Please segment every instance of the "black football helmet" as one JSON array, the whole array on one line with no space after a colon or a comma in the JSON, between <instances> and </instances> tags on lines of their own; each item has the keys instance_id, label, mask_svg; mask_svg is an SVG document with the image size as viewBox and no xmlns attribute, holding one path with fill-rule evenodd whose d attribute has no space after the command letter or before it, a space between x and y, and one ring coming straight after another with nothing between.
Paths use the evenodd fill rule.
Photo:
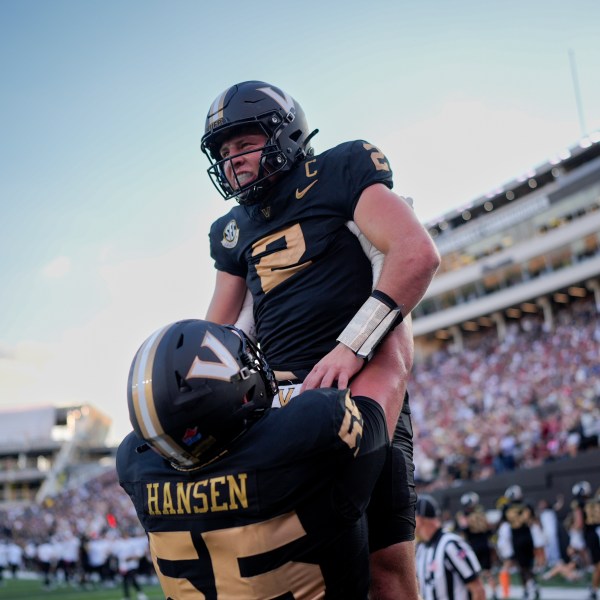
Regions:
<instances>
[{"instance_id":1,"label":"black football helmet","mask_svg":"<svg viewBox=\"0 0 600 600\"><path fill-rule=\"evenodd\" d=\"M258 81L247 81L231 86L216 98L209 109L205 125L205 132L201 141L201 148L211 163L208 173L214 185L226 200L235 197L240 204L252 204L260 201L263 191L268 185L268 179L276 173L288 170L313 152L309 141L318 130L310 133L304 112L299 104L283 90L266 82ZM262 152L260 170L256 179L235 189L229 184L223 169L225 163L233 158L222 159L220 152L221 145L228 137L245 128L255 128L266 135L267 140Z\"/></svg>"},{"instance_id":2,"label":"black football helmet","mask_svg":"<svg viewBox=\"0 0 600 600\"><path fill-rule=\"evenodd\" d=\"M262 354L243 332L231 326L222 326L203 320L184 320L163 327L147 339L138 350L131 365L128 381L128 404L130 419L135 432L152 448L178 468L191 469L206 463L219 454L269 408L278 389L276 381Z\"/></svg>"},{"instance_id":3,"label":"black football helmet","mask_svg":"<svg viewBox=\"0 0 600 600\"><path fill-rule=\"evenodd\" d=\"M479 495L475 492L467 492L461 496L460 501L461 505L466 509L471 509L475 507L479 504L479 499L480 501Z\"/></svg>"},{"instance_id":4,"label":"black football helmet","mask_svg":"<svg viewBox=\"0 0 600 600\"><path fill-rule=\"evenodd\" d=\"M573 485L572 489L572 493L575 498L586 499L592 497L592 489L590 483L587 481L580 481Z\"/></svg>"}]
</instances>

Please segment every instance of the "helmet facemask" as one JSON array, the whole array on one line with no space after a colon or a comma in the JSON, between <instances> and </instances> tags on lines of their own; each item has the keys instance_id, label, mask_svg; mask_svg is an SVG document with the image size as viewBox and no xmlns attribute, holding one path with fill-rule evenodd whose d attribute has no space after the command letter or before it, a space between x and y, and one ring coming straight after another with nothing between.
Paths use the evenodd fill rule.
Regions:
<instances>
[{"instance_id":1,"label":"helmet facemask","mask_svg":"<svg viewBox=\"0 0 600 600\"><path fill-rule=\"evenodd\" d=\"M234 198L241 204L253 204L260 201L266 191L270 186L271 178L282 171L290 169L290 160L278 145L277 140L284 128L290 125L294 118L292 113L288 124L276 112L265 116L261 116L254 122L233 125L220 132L208 145L209 140L203 141L202 150L207 156L211 164L207 171L214 186L226 200ZM224 158L220 158L220 148L226 139L239 134L250 127L265 135L267 139L261 153L259 168L256 178L246 184L241 184L237 178L235 168L232 163L232 173L236 181L233 187L225 175L225 165L240 156L257 152L256 149L231 155Z\"/></svg>"},{"instance_id":2,"label":"helmet facemask","mask_svg":"<svg viewBox=\"0 0 600 600\"><path fill-rule=\"evenodd\" d=\"M249 390L249 396L248 400L252 403L253 407L247 418L252 422L263 415L265 409L270 407L274 396L278 394L278 385L274 374L267 362L262 352L243 331L232 325L225 325L224 328L230 330L240 337L242 344L239 354L240 359L244 366L234 378L244 379L255 373L259 375L260 379L260 384L255 386Z\"/></svg>"},{"instance_id":3,"label":"helmet facemask","mask_svg":"<svg viewBox=\"0 0 600 600\"><path fill-rule=\"evenodd\" d=\"M317 131L310 133L302 108L290 97L281 90L264 82L250 81L234 85L219 96L211 106L202 139L201 148L211 163L208 172L212 182L224 199L234 198L241 204L254 204L261 201L273 181L273 176L289 170L313 152L309 141ZM246 153L240 153L223 159L220 153L221 146L227 138L240 133L246 128L252 128L266 136L266 142L261 155L259 170L255 179L244 185L239 185L239 180L232 186L226 177L224 167L227 162Z\"/></svg>"}]
</instances>

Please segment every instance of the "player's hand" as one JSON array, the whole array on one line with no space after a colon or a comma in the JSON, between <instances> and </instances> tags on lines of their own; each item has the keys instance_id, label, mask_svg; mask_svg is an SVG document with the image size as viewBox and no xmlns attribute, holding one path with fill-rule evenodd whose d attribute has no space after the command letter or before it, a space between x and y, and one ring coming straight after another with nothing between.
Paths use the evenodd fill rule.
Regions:
<instances>
[{"instance_id":1,"label":"player's hand","mask_svg":"<svg viewBox=\"0 0 600 600\"><path fill-rule=\"evenodd\" d=\"M352 377L360 371L365 363L363 359L358 357L347 347L340 343L316 364L312 370L305 379L302 385L300 392L312 389L330 387L337 387L341 389L347 388Z\"/></svg>"}]
</instances>

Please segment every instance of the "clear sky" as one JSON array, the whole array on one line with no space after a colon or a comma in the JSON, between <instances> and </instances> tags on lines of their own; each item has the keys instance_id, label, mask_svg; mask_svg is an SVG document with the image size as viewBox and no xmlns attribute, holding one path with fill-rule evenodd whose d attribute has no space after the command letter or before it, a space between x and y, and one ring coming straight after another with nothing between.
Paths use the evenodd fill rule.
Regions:
<instances>
[{"instance_id":1,"label":"clear sky","mask_svg":"<svg viewBox=\"0 0 600 600\"><path fill-rule=\"evenodd\" d=\"M302 104L312 126L321 129L313 143L318 151L349 139L364 138L380 147L392 162L397 192L414 197L418 217L425 222L483 195L578 142L584 133L600 129L600 2L596 0L459 0L387 1L322 0L205 2L201 0L1 0L0 13L0 407L90 402L113 417L112 442L130 431L126 407L126 379L131 360L140 343L157 328L176 319L204 316L215 280L206 237L210 223L229 208L210 184L199 144L209 103L225 88L238 81L258 78L282 87ZM571 57L575 63L582 110L578 112Z\"/></svg>"}]
</instances>

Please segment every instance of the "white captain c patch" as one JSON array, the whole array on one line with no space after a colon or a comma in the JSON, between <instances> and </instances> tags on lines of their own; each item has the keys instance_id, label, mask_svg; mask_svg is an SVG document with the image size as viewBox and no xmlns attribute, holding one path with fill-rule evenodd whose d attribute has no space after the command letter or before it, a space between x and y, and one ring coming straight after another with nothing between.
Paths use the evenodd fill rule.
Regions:
<instances>
[{"instance_id":1,"label":"white captain c patch","mask_svg":"<svg viewBox=\"0 0 600 600\"><path fill-rule=\"evenodd\" d=\"M278 393L273 399L272 408L279 408L284 406L293 398L299 395L301 386L301 383L285 385L281 383L278 383L279 388Z\"/></svg>"}]
</instances>

